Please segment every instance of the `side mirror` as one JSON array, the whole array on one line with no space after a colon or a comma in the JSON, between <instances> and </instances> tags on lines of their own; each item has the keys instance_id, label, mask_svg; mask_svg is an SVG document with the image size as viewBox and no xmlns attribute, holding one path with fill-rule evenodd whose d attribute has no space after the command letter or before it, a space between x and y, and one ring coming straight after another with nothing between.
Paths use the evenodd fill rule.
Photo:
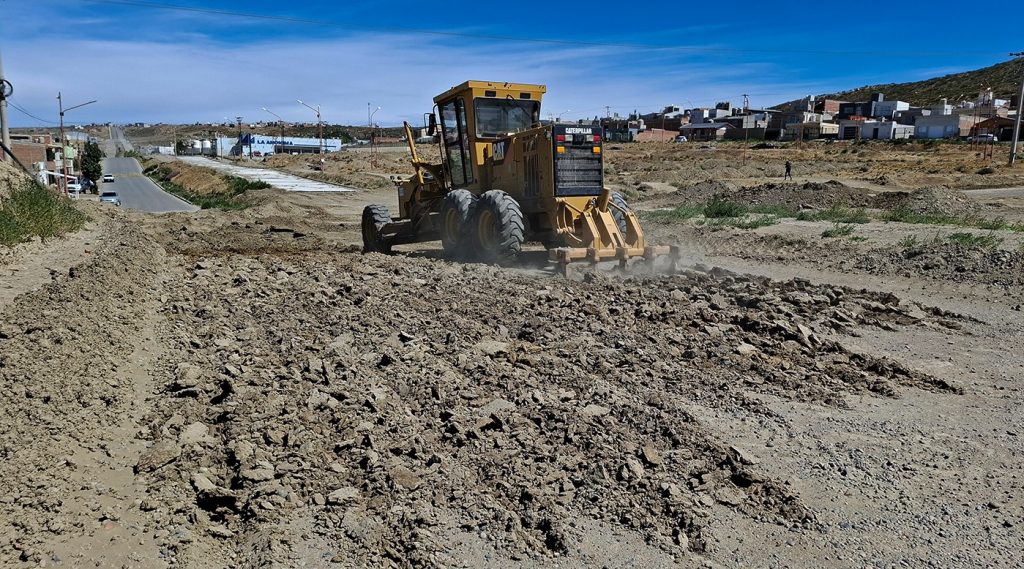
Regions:
<instances>
[{"instance_id":1,"label":"side mirror","mask_svg":"<svg viewBox=\"0 0 1024 569\"><path fill-rule=\"evenodd\" d=\"M437 122L435 113L430 113L428 121L428 128L427 135L432 137L436 133L437 127Z\"/></svg>"}]
</instances>

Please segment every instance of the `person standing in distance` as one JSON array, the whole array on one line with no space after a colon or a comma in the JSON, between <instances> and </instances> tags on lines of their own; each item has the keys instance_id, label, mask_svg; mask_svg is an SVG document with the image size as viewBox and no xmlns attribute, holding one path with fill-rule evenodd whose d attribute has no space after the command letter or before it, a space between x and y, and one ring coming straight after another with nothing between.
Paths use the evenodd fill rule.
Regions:
<instances>
[{"instance_id":1,"label":"person standing in distance","mask_svg":"<svg viewBox=\"0 0 1024 569\"><path fill-rule=\"evenodd\" d=\"M791 172L792 167L791 162L787 160L785 163L785 169L784 180L786 179L793 180Z\"/></svg>"}]
</instances>

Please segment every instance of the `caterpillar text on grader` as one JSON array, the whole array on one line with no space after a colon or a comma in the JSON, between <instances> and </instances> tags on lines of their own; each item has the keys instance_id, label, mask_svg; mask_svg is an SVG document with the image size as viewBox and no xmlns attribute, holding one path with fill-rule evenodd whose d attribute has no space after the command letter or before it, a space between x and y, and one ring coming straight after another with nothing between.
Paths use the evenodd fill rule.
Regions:
<instances>
[{"instance_id":1,"label":"caterpillar text on grader","mask_svg":"<svg viewBox=\"0 0 1024 569\"><path fill-rule=\"evenodd\" d=\"M543 85L468 81L434 97L435 111L430 114L430 130L435 131L439 114L442 164L430 164L419 159L409 125L404 123L416 175L398 184L399 215L394 219L385 205L366 206L361 220L365 252L389 252L392 245L441 240L446 256L495 262L509 261L520 253L524 241L541 241L548 250L548 257L564 272L568 263L575 261L618 261L623 268L630 258L642 257L652 264L656 256L672 253L673 265L678 254L673 248L648 246L637 218L619 193L610 192L603 184L603 131L599 125L540 124L540 104L546 89Z\"/></svg>"}]
</instances>

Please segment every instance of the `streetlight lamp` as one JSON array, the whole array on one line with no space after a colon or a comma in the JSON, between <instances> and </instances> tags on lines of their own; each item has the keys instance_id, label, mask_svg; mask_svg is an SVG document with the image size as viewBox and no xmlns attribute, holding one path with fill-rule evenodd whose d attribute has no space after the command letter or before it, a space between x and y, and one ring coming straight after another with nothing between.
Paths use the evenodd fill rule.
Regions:
<instances>
[{"instance_id":1,"label":"streetlight lamp","mask_svg":"<svg viewBox=\"0 0 1024 569\"><path fill-rule=\"evenodd\" d=\"M300 100L297 100L298 103L312 110L316 113L319 130L320 147L319 150L321 164L325 163L324 162L323 154L324 152L323 127L321 116L320 106L318 104L315 108L307 104Z\"/></svg>"},{"instance_id":2,"label":"streetlight lamp","mask_svg":"<svg viewBox=\"0 0 1024 569\"><path fill-rule=\"evenodd\" d=\"M60 126L61 150L62 174L62 180L63 190L66 196L68 194L67 181L67 161L66 154L67 146L64 129L64 116L65 112L75 109L97 102L98 101L94 100L67 108L63 108L62 95L59 91L57 99L59 104Z\"/></svg>"},{"instance_id":3,"label":"streetlight lamp","mask_svg":"<svg viewBox=\"0 0 1024 569\"><path fill-rule=\"evenodd\" d=\"M278 119L281 130L281 134L280 141L281 149L283 152L285 143L284 140L284 135L285 123L284 119L272 111L263 106L262 110L274 116Z\"/></svg>"}]
</instances>

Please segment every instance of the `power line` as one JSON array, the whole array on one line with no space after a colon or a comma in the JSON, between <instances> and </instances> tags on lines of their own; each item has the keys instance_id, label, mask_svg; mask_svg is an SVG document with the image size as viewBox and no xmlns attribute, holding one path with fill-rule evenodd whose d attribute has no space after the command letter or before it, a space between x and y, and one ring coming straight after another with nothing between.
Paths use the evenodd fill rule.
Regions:
<instances>
[{"instance_id":1,"label":"power line","mask_svg":"<svg viewBox=\"0 0 1024 569\"><path fill-rule=\"evenodd\" d=\"M19 111L23 114L38 121L51 124L59 124L55 121L46 120L35 115L14 103L12 99L8 99L9 105Z\"/></svg>"},{"instance_id":2,"label":"power line","mask_svg":"<svg viewBox=\"0 0 1024 569\"><path fill-rule=\"evenodd\" d=\"M768 49L660 45L654 44L599 42L576 40L471 33L396 27L388 28L362 27L335 21L234 11L230 10L187 6L137 0L86 0L93 3L179 11L242 18L341 28L356 31L387 33L404 33L477 39L592 47L606 47L658 51L679 51L699 53L755 53L853 55L896 55L920 57L963 55L995 55L995 52L958 50L954 51L861 50L848 51L811 48L805 49Z\"/></svg>"}]
</instances>

